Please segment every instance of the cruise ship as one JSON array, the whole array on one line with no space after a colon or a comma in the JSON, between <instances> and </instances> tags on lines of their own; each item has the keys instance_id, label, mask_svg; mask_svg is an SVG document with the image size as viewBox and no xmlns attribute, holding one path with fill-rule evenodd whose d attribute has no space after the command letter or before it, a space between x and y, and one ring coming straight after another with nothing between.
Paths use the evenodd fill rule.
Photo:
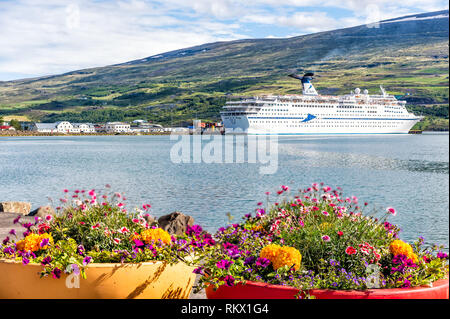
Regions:
<instances>
[{"instance_id":1,"label":"cruise ship","mask_svg":"<svg viewBox=\"0 0 450 319\"><path fill-rule=\"evenodd\" d=\"M221 116L225 130L225 134L264 134L291 135L312 134L407 134L414 125L423 118L408 112L405 106L406 102L397 100L395 96L387 94L384 88L380 86L381 93L377 95L370 95L367 89L362 91L357 88L347 95L335 96L319 95L312 83L314 73L307 73L302 76L294 74L289 75L301 81L302 85L302 95L266 95L249 98L242 98L236 101L227 101L221 112Z\"/></svg>"}]
</instances>

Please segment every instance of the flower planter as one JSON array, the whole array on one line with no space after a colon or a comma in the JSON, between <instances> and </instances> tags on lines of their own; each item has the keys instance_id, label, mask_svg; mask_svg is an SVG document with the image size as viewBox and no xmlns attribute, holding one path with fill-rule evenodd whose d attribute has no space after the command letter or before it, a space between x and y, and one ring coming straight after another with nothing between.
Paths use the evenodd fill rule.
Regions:
<instances>
[{"instance_id":1,"label":"flower planter","mask_svg":"<svg viewBox=\"0 0 450 319\"><path fill-rule=\"evenodd\" d=\"M369 289L364 291L348 290L336 290L316 289L308 292L317 299L449 299L449 283L448 279L442 279L433 283L433 287L424 287L385 289ZM274 285L258 282L247 281L247 284L238 284L232 287L224 286L220 286L215 292L211 285L206 288L206 295L208 299L293 299L299 293L298 289L288 286Z\"/></svg>"},{"instance_id":2,"label":"flower planter","mask_svg":"<svg viewBox=\"0 0 450 319\"><path fill-rule=\"evenodd\" d=\"M131 299L135 298L154 299L185 299L189 297L195 279L194 268L181 263L169 265L160 261L135 264L105 263L90 264L86 269L86 280L80 277L77 282L73 275L62 274L60 279L48 277L40 278L39 273L42 269L41 265L31 263L25 266L18 262L7 260L0 260L0 298L9 299L94 299Z\"/></svg>"}]
</instances>

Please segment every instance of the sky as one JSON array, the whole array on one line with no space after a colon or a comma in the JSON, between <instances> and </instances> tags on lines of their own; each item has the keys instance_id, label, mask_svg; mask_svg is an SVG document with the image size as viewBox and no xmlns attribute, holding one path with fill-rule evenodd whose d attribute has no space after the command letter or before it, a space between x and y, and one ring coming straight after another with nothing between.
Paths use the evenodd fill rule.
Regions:
<instances>
[{"instance_id":1,"label":"sky","mask_svg":"<svg viewBox=\"0 0 450 319\"><path fill-rule=\"evenodd\" d=\"M92 67L104 66L143 58L165 52L211 42L253 38L289 37L365 24L406 15L448 9L448 1L436 0L404 0L400 1L384 0L251 0L244 1L230 0L76 0L72 1L50 0L0 0L0 81L56 74Z\"/></svg>"}]
</instances>

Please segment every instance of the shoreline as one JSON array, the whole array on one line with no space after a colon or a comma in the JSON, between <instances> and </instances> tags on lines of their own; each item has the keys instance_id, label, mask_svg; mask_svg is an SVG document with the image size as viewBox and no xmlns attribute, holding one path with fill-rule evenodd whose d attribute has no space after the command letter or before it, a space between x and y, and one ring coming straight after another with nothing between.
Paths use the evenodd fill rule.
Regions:
<instances>
[{"instance_id":1,"label":"shoreline","mask_svg":"<svg viewBox=\"0 0 450 319\"><path fill-rule=\"evenodd\" d=\"M62 137L85 136L164 136L173 134L178 135L193 135L188 132L153 132L131 133L89 133L85 134L75 133L42 133L32 132L28 133L22 132L18 132L0 131L0 138L3 137L54 137L58 136ZM423 131L420 133L431 133L435 134L439 133L444 134L449 134L449 131L433 130ZM409 133L406 135L417 135L417 133ZM212 133L212 135L221 135L223 134ZM211 133L206 133L205 131L204 135L211 135ZM366 135L372 135L371 133Z\"/></svg>"}]
</instances>

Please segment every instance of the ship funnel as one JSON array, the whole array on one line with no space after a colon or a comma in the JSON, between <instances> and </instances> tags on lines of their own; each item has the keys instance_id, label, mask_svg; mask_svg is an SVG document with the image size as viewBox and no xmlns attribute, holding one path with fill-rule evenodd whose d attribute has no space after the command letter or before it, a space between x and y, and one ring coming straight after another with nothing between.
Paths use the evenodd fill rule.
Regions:
<instances>
[{"instance_id":1,"label":"ship funnel","mask_svg":"<svg viewBox=\"0 0 450 319\"><path fill-rule=\"evenodd\" d=\"M304 95L318 95L318 94L311 82L313 79L314 73L308 72L310 73L306 73L302 76L295 74L289 74L289 76L297 79L301 81L302 82L303 94Z\"/></svg>"}]
</instances>

